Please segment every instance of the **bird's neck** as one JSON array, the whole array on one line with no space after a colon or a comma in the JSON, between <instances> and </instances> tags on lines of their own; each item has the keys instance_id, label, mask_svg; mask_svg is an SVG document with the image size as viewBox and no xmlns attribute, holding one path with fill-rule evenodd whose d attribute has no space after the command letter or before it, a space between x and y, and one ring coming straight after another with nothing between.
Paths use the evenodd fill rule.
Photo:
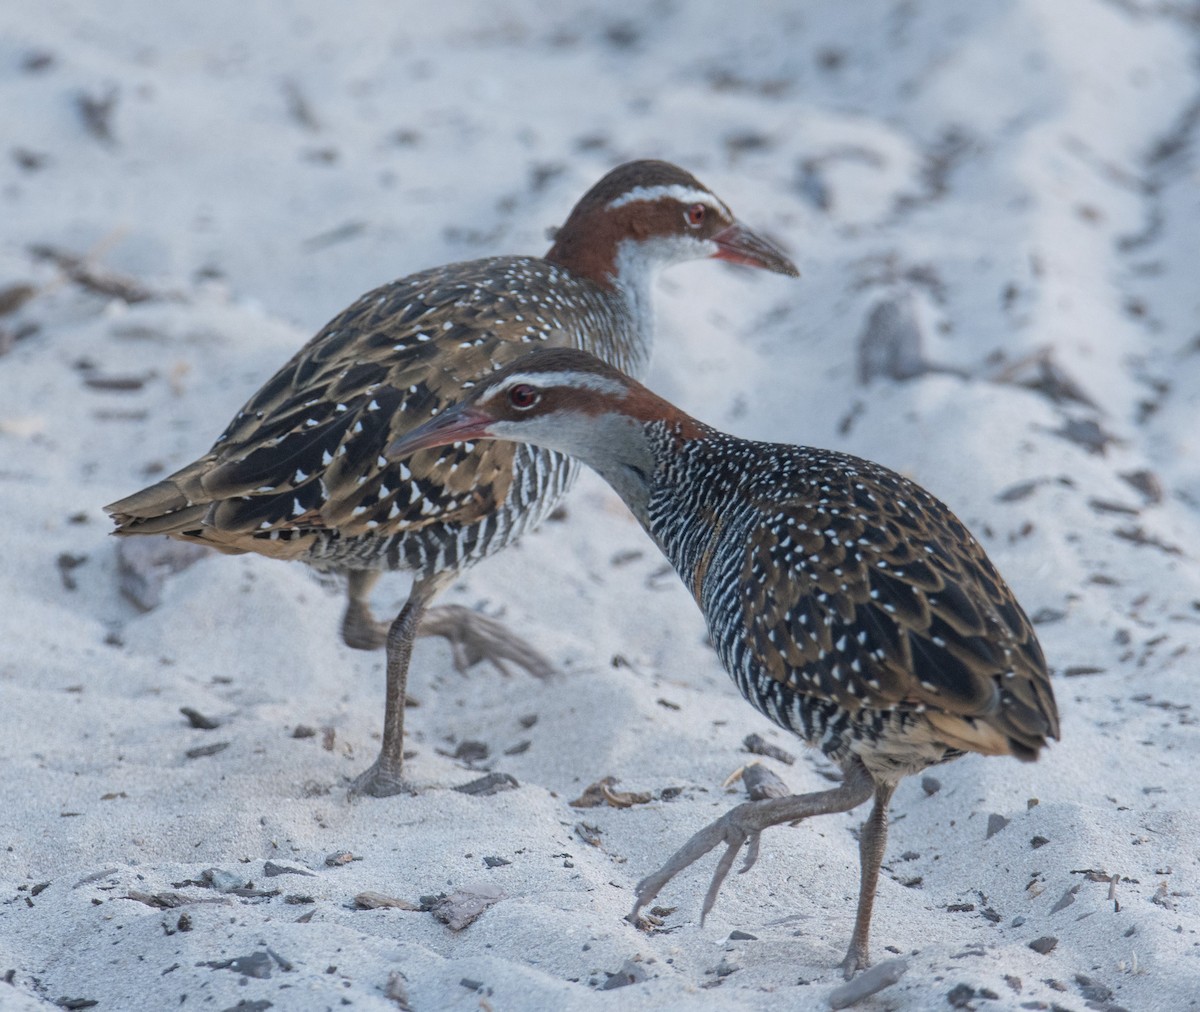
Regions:
<instances>
[{"instance_id":1,"label":"bird's neck","mask_svg":"<svg viewBox=\"0 0 1200 1012\"><path fill-rule=\"evenodd\" d=\"M693 586L695 573L706 570L714 539L725 523L722 504L715 501L706 482L694 480L698 471L711 474L727 492L730 507L739 500L735 489L729 489L721 477L723 458L719 449L720 434L680 412L676 417L635 424L622 417L623 426L606 439L603 458L588 462L610 483L698 598L701 587Z\"/></svg>"},{"instance_id":2,"label":"bird's neck","mask_svg":"<svg viewBox=\"0 0 1200 1012\"><path fill-rule=\"evenodd\" d=\"M682 439L668 427L651 430L657 466L643 524L703 609L705 605L705 579L714 565L723 536L744 524L746 504L745 485L749 477L737 457L729 454L730 437L706 427L690 438Z\"/></svg>"},{"instance_id":3,"label":"bird's neck","mask_svg":"<svg viewBox=\"0 0 1200 1012\"><path fill-rule=\"evenodd\" d=\"M661 269L668 261L663 259L660 251L649 248L647 243L626 240L618 244L610 277L615 290L624 300L636 333L643 335L644 344L648 347L653 338L655 323L655 313L653 297L653 285Z\"/></svg>"},{"instance_id":4,"label":"bird's neck","mask_svg":"<svg viewBox=\"0 0 1200 1012\"><path fill-rule=\"evenodd\" d=\"M648 529L648 506L655 489L658 469L652 443L645 423L622 414L613 413L566 419L555 434L556 447L579 458L599 474L617 493L642 525Z\"/></svg>"},{"instance_id":5,"label":"bird's neck","mask_svg":"<svg viewBox=\"0 0 1200 1012\"><path fill-rule=\"evenodd\" d=\"M655 320L653 287L659 273L664 267L694 259L698 256L696 243L680 236L665 236L617 239L600 229L585 237L565 228L553 246L547 253L545 259L594 284L622 301L635 334L639 335L642 347L649 348L652 341ZM642 372L646 363L639 361L637 371Z\"/></svg>"},{"instance_id":6,"label":"bird's neck","mask_svg":"<svg viewBox=\"0 0 1200 1012\"><path fill-rule=\"evenodd\" d=\"M668 457L681 442L703 435L708 428L680 412L666 418L656 416L658 398L641 387L625 403L626 411L579 411L561 412L539 422L536 434L522 426L512 432L542 446L574 456L598 473L618 494L641 524L651 533L650 505L670 479ZM508 434L502 425L493 428L496 438L503 438Z\"/></svg>"}]
</instances>

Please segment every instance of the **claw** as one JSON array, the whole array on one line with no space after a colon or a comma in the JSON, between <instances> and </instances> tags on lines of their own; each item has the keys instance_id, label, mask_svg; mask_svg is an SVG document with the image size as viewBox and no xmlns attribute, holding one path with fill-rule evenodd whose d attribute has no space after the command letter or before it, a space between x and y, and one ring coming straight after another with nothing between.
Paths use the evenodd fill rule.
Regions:
<instances>
[{"instance_id":1,"label":"claw","mask_svg":"<svg viewBox=\"0 0 1200 1012\"><path fill-rule=\"evenodd\" d=\"M857 971L866 969L871 965L869 955L865 946L860 946L852 942L845 958L840 965L845 979L850 981Z\"/></svg>"},{"instance_id":2,"label":"claw","mask_svg":"<svg viewBox=\"0 0 1200 1012\"><path fill-rule=\"evenodd\" d=\"M738 874L744 874L750 871L758 859L759 854L761 833L754 833L749 836L746 857L743 865Z\"/></svg>"},{"instance_id":3,"label":"claw","mask_svg":"<svg viewBox=\"0 0 1200 1012\"><path fill-rule=\"evenodd\" d=\"M371 766L352 781L348 791L348 798L353 799L364 795L379 798L405 793L415 794L413 787L404 781L399 772L391 769L381 756Z\"/></svg>"}]
</instances>

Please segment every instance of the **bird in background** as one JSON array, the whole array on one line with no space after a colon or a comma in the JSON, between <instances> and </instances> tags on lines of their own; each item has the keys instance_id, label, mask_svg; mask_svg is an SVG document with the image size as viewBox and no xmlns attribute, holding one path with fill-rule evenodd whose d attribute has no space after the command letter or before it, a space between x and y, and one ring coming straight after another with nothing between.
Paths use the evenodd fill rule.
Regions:
<instances>
[{"instance_id":1,"label":"bird in background","mask_svg":"<svg viewBox=\"0 0 1200 1012\"><path fill-rule=\"evenodd\" d=\"M831 790L745 802L694 835L660 869L638 883L631 920L675 876L718 845L725 845L701 909L709 912L740 849L747 846L745 870L755 863L763 829L875 802L860 835L860 893L854 929L842 967L846 978L869 965L869 931L893 793L901 778L971 752L1035 760L1049 738L1059 738L1059 720L1046 663L1031 623L979 544L948 508L920 486L881 465L835 451L738 439L697 421L611 366L578 349L532 351L473 389L465 399L394 442L385 454L398 459L441 444L488 439L520 441L577 457L608 481L676 569L702 610L719 657L745 698L769 719L816 747L843 769L843 781Z\"/></svg>"},{"instance_id":2,"label":"bird in background","mask_svg":"<svg viewBox=\"0 0 1200 1012\"><path fill-rule=\"evenodd\" d=\"M403 791L403 722L408 668L415 636L436 634L450 639L459 668L486 657L503 669L506 660L542 676L552 670L545 658L498 622L462 607L429 605L462 570L515 541L550 513L578 473L575 463L557 452L510 444L469 442L389 460L383 449L535 345L581 347L635 375L646 371L653 341L652 284L660 268L692 259L714 258L794 276L797 270L779 248L742 225L714 193L680 167L644 159L617 167L602 178L574 207L545 257L506 256L452 264L402 278L368 292L325 326L240 409L207 453L159 482L107 506L118 535L164 534L231 554L252 552L346 575L348 599L341 627L344 642L360 650L386 646L386 702L380 755L351 786L351 794L385 796ZM390 625L373 617L368 596L385 570L407 570L414 579L407 602Z\"/></svg>"}]
</instances>

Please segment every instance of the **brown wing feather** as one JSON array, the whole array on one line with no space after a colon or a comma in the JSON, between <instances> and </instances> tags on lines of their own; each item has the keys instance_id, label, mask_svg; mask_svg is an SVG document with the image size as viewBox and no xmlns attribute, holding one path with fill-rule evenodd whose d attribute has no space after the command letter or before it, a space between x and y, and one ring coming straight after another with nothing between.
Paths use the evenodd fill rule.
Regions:
<instances>
[{"instance_id":1,"label":"brown wing feather","mask_svg":"<svg viewBox=\"0 0 1200 1012\"><path fill-rule=\"evenodd\" d=\"M336 528L344 538L367 534L382 536L435 523L471 524L488 514L507 496L512 479L513 445L492 442L425 451L404 462L387 462L381 455L388 443L461 396L462 391L527 350L529 341L566 345L567 332L529 308L501 269L529 262L505 258L437 269L412 276L367 293L321 330L245 404L206 456L151 487L106 507L118 523L117 533L167 533L201 538L219 548L293 557L306 551L305 536Z\"/></svg>"},{"instance_id":2,"label":"brown wing feather","mask_svg":"<svg viewBox=\"0 0 1200 1012\"><path fill-rule=\"evenodd\" d=\"M1029 759L1049 736L1058 737L1058 720L1042 652L1027 617L976 541L946 507L916 485L887 470L858 461L866 467L822 488L821 502L809 497L761 504L766 521L757 527L742 577L753 590L744 610L750 645L776 679L805 694L832 701L853 712L863 708L923 707L948 744L983 752L1009 752Z\"/></svg>"}]
</instances>

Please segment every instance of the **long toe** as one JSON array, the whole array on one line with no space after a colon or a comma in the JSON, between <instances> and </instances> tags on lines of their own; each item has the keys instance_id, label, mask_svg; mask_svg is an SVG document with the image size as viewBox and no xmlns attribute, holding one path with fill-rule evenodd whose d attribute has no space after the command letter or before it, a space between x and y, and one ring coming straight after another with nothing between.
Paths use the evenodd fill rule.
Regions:
<instances>
[{"instance_id":1,"label":"long toe","mask_svg":"<svg viewBox=\"0 0 1200 1012\"><path fill-rule=\"evenodd\" d=\"M751 834L740 823L740 816L745 806L738 806L696 833L659 869L639 882L635 890L636 899L634 908L628 918L632 922L636 922L638 911L658 894L660 890L678 874L722 843L726 844L726 850L717 866L702 908L702 919L710 910L722 883L737 853Z\"/></svg>"},{"instance_id":2,"label":"long toe","mask_svg":"<svg viewBox=\"0 0 1200 1012\"><path fill-rule=\"evenodd\" d=\"M546 657L525 641L511 632L501 623L487 616L458 605L445 605L430 609L423 615L417 636L439 636L448 640L452 647L455 666L461 673L483 660L489 661L503 673L508 674L506 663L515 664L537 678L547 679L557 670Z\"/></svg>"}]
</instances>

